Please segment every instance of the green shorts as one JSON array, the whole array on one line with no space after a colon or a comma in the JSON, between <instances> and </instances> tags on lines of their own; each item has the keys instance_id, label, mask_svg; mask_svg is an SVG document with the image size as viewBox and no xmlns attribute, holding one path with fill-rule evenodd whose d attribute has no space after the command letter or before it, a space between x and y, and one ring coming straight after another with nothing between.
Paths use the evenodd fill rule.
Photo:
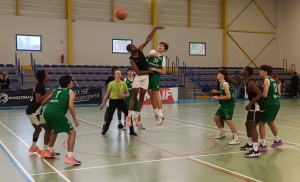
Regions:
<instances>
[{"instance_id":1,"label":"green shorts","mask_svg":"<svg viewBox=\"0 0 300 182\"><path fill-rule=\"evenodd\" d=\"M125 102L128 108L129 108L129 104L130 104L131 97L127 97L126 99L125 97ZM137 111L138 101L138 99L137 99L134 104L133 111Z\"/></svg>"},{"instance_id":2,"label":"green shorts","mask_svg":"<svg viewBox=\"0 0 300 182\"><path fill-rule=\"evenodd\" d=\"M233 104L222 104L219 108L215 114L215 116L220 116L220 118L227 120L232 120L235 107L235 103L231 103Z\"/></svg>"},{"instance_id":3,"label":"green shorts","mask_svg":"<svg viewBox=\"0 0 300 182\"><path fill-rule=\"evenodd\" d=\"M149 84L148 89L152 89L154 91L159 91L160 89L160 74L155 74L155 73L153 74L149 74Z\"/></svg>"},{"instance_id":4,"label":"green shorts","mask_svg":"<svg viewBox=\"0 0 300 182\"><path fill-rule=\"evenodd\" d=\"M57 115L53 113L54 114L49 113L45 114L44 112L44 119L46 120L47 124L47 130L53 130L58 133L64 132L68 132L74 129L71 123L67 117L63 115Z\"/></svg>"},{"instance_id":5,"label":"green shorts","mask_svg":"<svg viewBox=\"0 0 300 182\"><path fill-rule=\"evenodd\" d=\"M274 121L279 111L280 107L280 105L275 105L271 106L266 106L265 108L265 112L264 110L263 115L261 121L266 123L270 123L270 122Z\"/></svg>"}]
</instances>

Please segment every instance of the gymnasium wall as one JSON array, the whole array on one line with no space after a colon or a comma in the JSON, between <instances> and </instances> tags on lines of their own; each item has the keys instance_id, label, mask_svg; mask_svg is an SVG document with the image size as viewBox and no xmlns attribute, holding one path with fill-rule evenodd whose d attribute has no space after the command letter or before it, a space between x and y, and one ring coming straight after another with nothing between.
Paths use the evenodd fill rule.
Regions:
<instances>
[{"instance_id":1,"label":"gymnasium wall","mask_svg":"<svg viewBox=\"0 0 300 182\"><path fill-rule=\"evenodd\" d=\"M102 64L129 65L128 54L112 54L112 38L126 38L133 39L133 43L137 45L141 44L152 29L151 20L151 0L129 0L115 0L115 9L122 6L128 10L129 15L125 21L115 20L111 23L111 0L72 0L73 36L73 64ZM170 43L170 50L165 53L173 62L178 55L180 61L192 66L220 66L223 62L223 31L221 27L221 0L204 0L192 1L191 8L191 27L188 27L188 0L178 0L176 4L171 0L157 0L157 25L165 25L166 29L157 33L157 42L164 41ZM61 54L65 54L65 61L67 57L67 26L65 13L66 5L62 0L44 1L33 0L27 1L20 1L20 16L14 16L15 11L14 0L0 1L0 24L5 26L0 26L0 38L6 43L0 45L0 61L6 63L12 63L14 58L16 33L29 34L41 34L43 39L43 52L32 53L39 64L59 63ZM246 11L227 28L230 29L245 29L269 31L275 30L264 22L267 22L251 4ZM250 57L254 58L257 54L274 35L262 34L235 33L230 32L231 36L240 44ZM228 43L227 66L243 66L248 64L249 60L233 42L228 36ZM277 48L276 39L256 58L255 62L271 64L278 67L277 55L273 49ZM247 4L247 0L229 0L228 13L228 24L232 21L235 17ZM276 24L277 6L272 0L256 0L272 21ZM188 42L206 42L207 46L206 56L189 56ZM29 64L29 52L17 52L23 64ZM152 41L145 49L145 54L153 48Z\"/></svg>"},{"instance_id":2,"label":"gymnasium wall","mask_svg":"<svg viewBox=\"0 0 300 182\"><path fill-rule=\"evenodd\" d=\"M280 0L278 5L279 13L279 22L278 20L279 26L278 32L279 44L278 42L279 47L278 50L279 54L279 58L281 61L285 58L288 62L288 68L290 69L292 63L296 65L299 68L295 70L299 73L300 71L299 67L300 65L300 57L299 46L300 38L299 34L300 30L300 20L299 22L300 13L299 9L300 5L300 1L296 0Z\"/></svg>"},{"instance_id":3,"label":"gymnasium wall","mask_svg":"<svg viewBox=\"0 0 300 182\"><path fill-rule=\"evenodd\" d=\"M277 46L278 42L276 35L277 25L277 18L278 14L277 7L277 0L228 0L228 33L227 37L228 41L227 62L228 66L245 66L249 64L251 59L258 67L262 64L269 64L275 66L281 66L278 56ZM253 63L249 66L255 66ZM261 9L263 13L259 10ZM264 13L266 16L265 18Z\"/></svg>"}]
</instances>

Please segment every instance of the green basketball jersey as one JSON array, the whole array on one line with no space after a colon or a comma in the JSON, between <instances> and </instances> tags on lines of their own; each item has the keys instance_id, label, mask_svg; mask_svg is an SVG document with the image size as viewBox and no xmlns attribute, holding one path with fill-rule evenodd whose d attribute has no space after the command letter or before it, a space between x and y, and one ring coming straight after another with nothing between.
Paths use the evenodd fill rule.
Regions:
<instances>
[{"instance_id":1,"label":"green basketball jersey","mask_svg":"<svg viewBox=\"0 0 300 182\"><path fill-rule=\"evenodd\" d=\"M280 105L280 103L278 91L278 86L276 82L273 78L269 77L267 79L269 80L270 84L268 91L267 96L265 99L265 103L267 106Z\"/></svg>"},{"instance_id":2,"label":"green basketball jersey","mask_svg":"<svg viewBox=\"0 0 300 182\"><path fill-rule=\"evenodd\" d=\"M148 68L155 68L160 69L162 65L164 58L164 57L165 56L161 55L158 57L153 57L147 56L148 62ZM152 74L160 74L156 72L155 72Z\"/></svg>"},{"instance_id":3,"label":"green basketball jersey","mask_svg":"<svg viewBox=\"0 0 300 182\"><path fill-rule=\"evenodd\" d=\"M128 88L130 95L130 96L125 98L125 100L128 99L130 100L132 96L132 88L133 80L131 81L127 76L126 81L127 82L125 82Z\"/></svg>"},{"instance_id":4,"label":"green basketball jersey","mask_svg":"<svg viewBox=\"0 0 300 182\"><path fill-rule=\"evenodd\" d=\"M45 114L46 113L50 112L56 115L60 115L61 114L65 115L67 112L69 108L69 100L71 89L67 88L57 88L59 89L55 89L52 94L51 99L47 106L45 110Z\"/></svg>"},{"instance_id":5,"label":"green basketball jersey","mask_svg":"<svg viewBox=\"0 0 300 182\"><path fill-rule=\"evenodd\" d=\"M233 90L231 86L228 82L224 81L221 83L220 84L220 96L226 96L226 93L223 87L223 84L226 83L229 85L229 89L231 97L230 99L225 100L221 100L223 106L223 104L229 104L234 103L234 98L232 97L233 95Z\"/></svg>"}]
</instances>

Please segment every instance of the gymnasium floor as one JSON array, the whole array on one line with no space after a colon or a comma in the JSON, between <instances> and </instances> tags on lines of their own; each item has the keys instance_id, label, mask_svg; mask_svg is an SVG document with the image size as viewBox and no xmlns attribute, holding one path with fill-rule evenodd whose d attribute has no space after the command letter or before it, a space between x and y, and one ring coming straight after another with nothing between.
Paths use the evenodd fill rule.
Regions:
<instances>
[{"instance_id":1,"label":"gymnasium floor","mask_svg":"<svg viewBox=\"0 0 300 182\"><path fill-rule=\"evenodd\" d=\"M242 144L238 146L230 146L226 143L232 138L227 126L227 135L225 139L215 141L212 137L216 134L217 129L213 121L213 116L218 106L217 102L206 101L198 102L188 102L164 105L164 112L166 119L162 126L156 126L152 110L149 105L145 105L142 112L142 120L147 130L138 130L138 137L131 137L123 131L117 129L117 119L116 114L109 131L105 137L100 134L104 111L99 111L98 106L76 108L77 116L82 121L77 129L77 139L75 147L76 158L82 161L82 166L71 166L64 163L67 134L59 134L55 147L56 151L63 153L59 158L48 160L40 160L38 155L29 153L28 148L31 143L33 129L25 115L24 109L0 110L0 159L1 181L35 181L58 182L68 181L81 182L97 182L101 181L112 182L195 182L203 181L208 182L262 181L269 182L294 182L299 181L300 177L299 169L300 147L299 135L300 125L298 109L300 105L299 100L282 100L280 112L276 121L280 137L284 140L284 145L276 149L270 149L274 138L267 126L267 133L269 150L258 158L248 159L243 156L244 152L239 150L239 146L246 143L246 139L244 123L246 114L244 101L237 103L234 118L234 122L240 134ZM42 133L38 142L41 149L43 141Z\"/></svg>"}]
</instances>

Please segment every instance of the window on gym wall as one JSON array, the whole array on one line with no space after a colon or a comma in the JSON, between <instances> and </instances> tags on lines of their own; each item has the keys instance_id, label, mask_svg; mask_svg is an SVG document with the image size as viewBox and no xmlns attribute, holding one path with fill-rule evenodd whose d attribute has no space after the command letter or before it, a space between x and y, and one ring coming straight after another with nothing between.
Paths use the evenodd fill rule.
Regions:
<instances>
[{"instance_id":1,"label":"window on gym wall","mask_svg":"<svg viewBox=\"0 0 300 182\"><path fill-rule=\"evenodd\" d=\"M202 42L189 42L189 55L192 56L206 56L206 43Z\"/></svg>"},{"instance_id":2,"label":"window on gym wall","mask_svg":"<svg viewBox=\"0 0 300 182\"><path fill-rule=\"evenodd\" d=\"M132 43L132 40L130 39L112 39L112 53L119 54L130 54L127 50L127 48L126 50L127 45Z\"/></svg>"},{"instance_id":3,"label":"window on gym wall","mask_svg":"<svg viewBox=\"0 0 300 182\"><path fill-rule=\"evenodd\" d=\"M16 37L16 50L19 51L42 51L42 37L39 35L31 35L17 34Z\"/></svg>"}]
</instances>

